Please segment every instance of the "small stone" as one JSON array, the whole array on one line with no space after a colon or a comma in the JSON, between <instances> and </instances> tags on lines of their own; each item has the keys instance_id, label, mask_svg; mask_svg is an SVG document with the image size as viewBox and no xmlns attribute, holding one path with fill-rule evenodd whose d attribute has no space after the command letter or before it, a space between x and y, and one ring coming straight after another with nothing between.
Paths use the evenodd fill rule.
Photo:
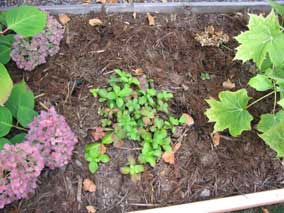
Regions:
<instances>
[{"instance_id":1,"label":"small stone","mask_svg":"<svg viewBox=\"0 0 284 213\"><path fill-rule=\"evenodd\" d=\"M200 197L209 197L211 193L209 189L205 189L200 193Z\"/></svg>"}]
</instances>

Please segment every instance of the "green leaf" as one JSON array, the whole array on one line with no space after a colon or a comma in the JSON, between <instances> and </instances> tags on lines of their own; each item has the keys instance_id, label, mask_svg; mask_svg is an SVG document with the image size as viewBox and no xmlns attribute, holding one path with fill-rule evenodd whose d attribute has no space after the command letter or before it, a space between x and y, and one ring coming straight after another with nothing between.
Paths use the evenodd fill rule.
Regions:
<instances>
[{"instance_id":1,"label":"green leaf","mask_svg":"<svg viewBox=\"0 0 284 213\"><path fill-rule=\"evenodd\" d=\"M12 115L10 111L5 107L0 106L0 137L2 137L6 135L10 132L12 125Z\"/></svg>"},{"instance_id":2,"label":"green leaf","mask_svg":"<svg viewBox=\"0 0 284 213\"><path fill-rule=\"evenodd\" d=\"M144 166L142 165L134 165L134 173L136 174L140 173L144 171Z\"/></svg>"},{"instance_id":3,"label":"green leaf","mask_svg":"<svg viewBox=\"0 0 284 213\"><path fill-rule=\"evenodd\" d=\"M268 78L268 76L259 74L255 76L250 79L248 83L249 85L250 86L257 90L258 91L266 91L273 88L273 84L271 79Z\"/></svg>"},{"instance_id":4,"label":"green leaf","mask_svg":"<svg viewBox=\"0 0 284 213\"><path fill-rule=\"evenodd\" d=\"M279 112L274 115L275 114L265 114L261 115L259 123L257 125L256 129L261 132L265 132L269 130L272 127L281 121L283 121L284 123L284 111L279 111Z\"/></svg>"},{"instance_id":5,"label":"green leaf","mask_svg":"<svg viewBox=\"0 0 284 213\"><path fill-rule=\"evenodd\" d=\"M28 127L28 126L38 114L38 113L33 110L33 109L23 106L19 106L17 114L17 119L22 126L24 127Z\"/></svg>"},{"instance_id":6,"label":"green leaf","mask_svg":"<svg viewBox=\"0 0 284 213\"><path fill-rule=\"evenodd\" d=\"M0 138L0 152L2 150L4 145L7 144L11 144L11 143L8 139L4 138Z\"/></svg>"},{"instance_id":7,"label":"green leaf","mask_svg":"<svg viewBox=\"0 0 284 213\"><path fill-rule=\"evenodd\" d=\"M22 83L16 84L15 84L13 88L10 96L6 104L5 105L12 113L12 114L16 119L17 117L18 111L20 106L25 107L30 109L34 109L34 96L33 94L29 89L24 81L20 82Z\"/></svg>"},{"instance_id":8,"label":"green leaf","mask_svg":"<svg viewBox=\"0 0 284 213\"><path fill-rule=\"evenodd\" d=\"M280 105L283 109L284 108L284 98L282 99L277 102L279 106Z\"/></svg>"},{"instance_id":9,"label":"green leaf","mask_svg":"<svg viewBox=\"0 0 284 213\"><path fill-rule=\"evenodd\" d=\"M122 98L117 98L116 100L116 104L118 108L121 108L124 104L124 102Z\"/></svg>"},{"instance_id":10,"label":"green leaf","mask_svg":"<svg viewBox=\"0 0 284 213\"><path fill-rule=\"evenodd\" d=\"M110 161L110 159L108 155L106 155L104 154L100 156L99 160L104 163L106 163Z\"/></svg>"},{"instance_id":11,"label":"green leaf","mask_svg":"<svg viewBox=\"0 0 284 213\"><path fill-rule=\"evenodd\" d=\"M20 6L15 8L13 8L5 12L5 21L8 29L15 31L16 33L26 37L33 36L39 33L43 30L46 25L47 15L47 13L40 10L34 7L25 5L24 6Z\"/></svg>"},{"instance_id":12,"label":"green leaf","mask_svg":"<svg viewBox=\"0 0 284 213\"><path fill-rule=\"evenodd\" d=\"M111 144L113 141L113 133L111 132L109 132L103 137L101 142L103 143L101 144Z\"/></svg>"},{"instance_id":13,"label":"green leaf","mask_svg":"<svg viewBox=\"0 0 284 213\"><path fill-rule=\"evenodd\" d=\"M130 168L128 167L121 167L120 170L121 173L126 175L130 173Z\"/></svg>"},{"instance_id":14,"label":"green leaf","mask_svg":"<svg viewBox=\"0 0 284 213\"><path fill-rule=\"evenodd\" d=\"M273 64L277 67L283 65L284 59L284 35L281 31L278 19L273 10L272 10L266 18L252 14L250 14L250 18L248 26L249 30L240 34L235 38L241 45L237 48L237 52L235 58L241 60L245 62L252 59L257 65L260 68L267 55L268 54Z\"/></svg>"},{"instance_id":15,"label":"green leaf","mask_svg":"<svg viewBox=\"0 0 284 213\"><path fill-rule=\"evenodd\" d=\"M7 101L11 93L13 87L13 83L11 78L9 74L4 65L0 63L0 83L1 87L0 96L0 106L3 106L6 101Z\"/></svg>"},{"instance_id":16,"label":"green leaf","mask_svg":"<svg viewBox=\"0 0 284 213\"><path fill-rule=\"evenodd\" d=\"M247 105L250 98L249 98L245 89L242 89L234 92L228 91L224 91L219 93L219 97L220 101L212 99L206 100L210 107L205 113L209 120L209 122L215 122L214 128L214 132L222 131L228 128L231 135L236 136L240 135L243 131L252 129L250 124L253 119L251 115L247 110Z\"/></svg>"},{"instance_id":17,"label":"green leaf","mask_svg":"<svg viewBox=\"0 0 284 213\"><path fill-rule=\"evenodd\" d=\"M284 126L284 122L279 122L279 123L275 125L267 131L260 135L260 137L264 140L266 144L270 146L270 148L274 150L277 154L277 157L284 157L284 130L283 132Z\"/></svg>"},{"instance_id":18,"label":"green leaf","mask_svg":"<svg viewBox=\"0 0 284 213\"><path fill-rule=\"evenodd\" d=\"M187 119L185 115L182 115L179 120L179 121L181 124L185 124L187 121Z\"/></svg>"},{"instance_id":19,"label":"green leaf","mask_svg":"<svg viewBox=\"0 0 284 213\"><path fill-rule=\"evenodd\" d=\"M98 169L99 167L97 162L92 161L92 162L89 163L89 169L91 173L95 173Z\"/></svg>"},{"instance_id":20,"label":"green leaf","mask_svg":"<svg viewBox=\"0 0 284 213\"><path fill-rule=\"evenodd\" d=\"M283 14L284 16L284 5L278 3L273 0L268 0L268 1L271 6L278 14L282 16Z\"/></svg>"},{"instance_id":21,"label":"green leaf","mask_svg":"<svg viewBox=\"0 0 284 213\"><path fill-rule=\"evenodd\" d=\"M13 42L14 42L14 35L10 34L11 35L1 36L0 37L0 63L7 64L10 60L10 54Z\"/></svg>"},{"instance_id":22,"label":"green leaf","mask_svg":"<svg viewBox=\"0 0 284 213\"><path fill-rule=\"evenodd\" d=\"M26 134L25 133L21 133L14 136L14 137L10 139L10 142L13 144L17 144L23 142L25 140Z\"/></svg>"}]
</instances>

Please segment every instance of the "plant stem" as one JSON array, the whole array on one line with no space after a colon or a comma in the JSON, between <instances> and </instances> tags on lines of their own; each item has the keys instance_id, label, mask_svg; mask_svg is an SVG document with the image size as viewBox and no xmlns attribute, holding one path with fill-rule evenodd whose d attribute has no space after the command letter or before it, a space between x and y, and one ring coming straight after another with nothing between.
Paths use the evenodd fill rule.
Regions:
<instances>
[{"instance_id":1,"label":"plant stem","mask_svg":"<svg viewBox=\"0 0 284 213\"><path fill-rule=\"evenodd\" d=\"M27 132L28 130L24 128L14 125L10 125L13 127L19 130L21 130Z\"/></svg>"},{"instance_id":2,"label":"plant stem","mask_svg":"<svg viewBox=\"0 0 284 213\"><path fill-rule=\"evenodd\" d=\"M276 88L275 81L273 81L274 93L274 102L272 114L275 114L276 105L277 99L277 92Z\"/></svg>"},{"instance_id":3,"label":"plant stem","mask_svg":"<svg viewBox=\"0 0 284 213\"><path fill-rule=\"evenodd\" d=\"M249 108L260 101L266 98L267 97L268 97L276 92L274 91L271 92L261 97L253 102L247 106L247 110Z\"/></svg>"},{"instance_id":4,"label":"plant stem","mask_svg":"<svg viewBox=\"0 0 284 213\"><path fill-rule=\"evenodd\" d=\"M9 29L7 27L5 30L0 32L0 35L4 35L7 31L8 32Z\"/></svg>"}]
</instances>

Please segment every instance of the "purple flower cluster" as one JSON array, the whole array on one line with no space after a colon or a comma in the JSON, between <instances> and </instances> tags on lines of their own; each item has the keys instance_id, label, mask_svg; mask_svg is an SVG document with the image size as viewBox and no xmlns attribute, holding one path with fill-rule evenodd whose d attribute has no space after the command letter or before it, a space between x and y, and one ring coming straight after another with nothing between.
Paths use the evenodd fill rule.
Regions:
<instances>
[{"instance_id":1,"label":"purple flower cluster","mask_svg":"<svg viewBox=\"0 0 284 213\"><path fill-rule=\"evenodd\" d=\"M47 21L47 25L43 31L37 35L30 38L25 38L19 35L15 35L15 39L11 53L11 57L13 61L15 61L18 67L27 71L31 71L37 66L41 64L46 63L46 57L55 55L59 51L60 47L60 41L62 40L64 33L64 28L54 17L49 15Z\"/></svg>"},{"instance_id":2,"label":"purple flower cluster","mask_svg":"<svg viewBox=\"0 0 284 213\"><path fill-rule=\"evenodd\" d=\"M31 145L30 142L27 141L16 145L12 145L8 144L4 145L3 149L0 153L0 209L4 207L5 205L22 198L27 198L29 193L33 193L37 185L36 183L37 179L41 172L44 167L44 161L37 148Z\"/></svg>"},{"instance_id":3,"label":"purple flower cluster","mask_svg":"<svg viewBox=\"0 0 284 213\"><path fill-rule=\"evenodd\" d=\"M46 112L42 111L40 115L34 119L34 120L29 126L30 130L27 136L27 140L32 142L39 150L45 161L45 165L52 169L58 168L66 165L71 158L73 150L75 145L78 141L76 137L66 122L63 116L58 114L53 107Z\"/></svg>"},{"instance_id":4,"label":"purple flower cluster","mask_svg":"<svg viewBox=\"0 0 284 213\"><path fill-rule=\"evenodd\" d=\"M30 125L30 129L26 137L26 141L22 143L15 145L6 144L0 152L0 209L6 205L18 199L27 198L29 193L33 193L36 187L36 181L45 165L46 166L52 169L61 167L67 164L71 158L74 147L78 140L77 138L68 125L63 116L58 114L52 106L47 112L43 111L33 121Z\"/></svg>"}]
</instances>

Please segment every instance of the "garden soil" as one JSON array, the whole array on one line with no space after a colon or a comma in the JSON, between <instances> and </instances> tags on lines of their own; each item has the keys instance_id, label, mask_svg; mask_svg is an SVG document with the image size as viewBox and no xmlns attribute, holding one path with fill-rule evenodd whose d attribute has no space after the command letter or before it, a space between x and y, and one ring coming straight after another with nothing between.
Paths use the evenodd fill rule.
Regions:
<instances>
[{"instance_id":1,"label":"garden soil","mask_svg":"<svg viewBox=\"0 0 284 213\"><path fill-rule=\"evenodd\" d=\"M284 165L258 136L256 130L243 133L241 137L233 138L226 131L221 133L221 142L215 147L210 136L214 126L208 122L204 113L208 106L205 99L211 97L217 98L218 92L224 90L222 83L230 79L236 86L233 90L246 87L248 79L256 71L251 63L244 64L233 60L237 42L232 38L245 29L248 18L243 12L238 14L170 15L151 14L155 17L155 26L148 26L146 14L136 14L136 20L132 14L117 15L91 14L87 16L70 16L71 20L66 27L66 33L60 52L54 57L49 59L48 63L31 72L22 72L12 63L7 66L15 81L26 80L37 97L37 109L41 110L52 105L64 116L79 138L72 160L65 168L53 170L44 170L39 180L39 186L35 194L28 199L10 204L3 212L49 213L78 212L87 212L86 206L93 205L97 212L112 212L117 213L140 209L151 208L254 192L280 188L284 186ZM100 104L89 92L89 88L106 86L106 82L115 67L133 73L138 68L142 68L147 77L154 80L156 89L174 92L174 98L170 104L170 112L177 116L188 112L196 121L192 127L181 127L173 137L173 143L182 142L181 148L175 154L175 165L170 165L160 160L155 168L147 166L139 182L133 183L128 176L123 175L118 171L126 162L129 155L138 156L137 146L134 142L126 141L119 147L108 146L107 153L112 157L108 164L101 164L97 174L91 174L84 158L84 146L93 141L89 134L89 130L100 125L100 117L97 112ZM230 42L219 47L202 47L194 38L196 33L202 32L207 25L212 25L218 30L222 30L230 36ZM255 116L270 111L272 100L268 99L250 109ZM83 191L81 182L86 178L93 180L96 185L96 192L92 193ZM89 18L101 18L103 26L93 27L88 24ZM209 72L211 80L201 80L201 72ZM249 96L256 98L262 96L249 88ZM253 127L258 122L256 118Z\"/></svg>"}]
</instances>

